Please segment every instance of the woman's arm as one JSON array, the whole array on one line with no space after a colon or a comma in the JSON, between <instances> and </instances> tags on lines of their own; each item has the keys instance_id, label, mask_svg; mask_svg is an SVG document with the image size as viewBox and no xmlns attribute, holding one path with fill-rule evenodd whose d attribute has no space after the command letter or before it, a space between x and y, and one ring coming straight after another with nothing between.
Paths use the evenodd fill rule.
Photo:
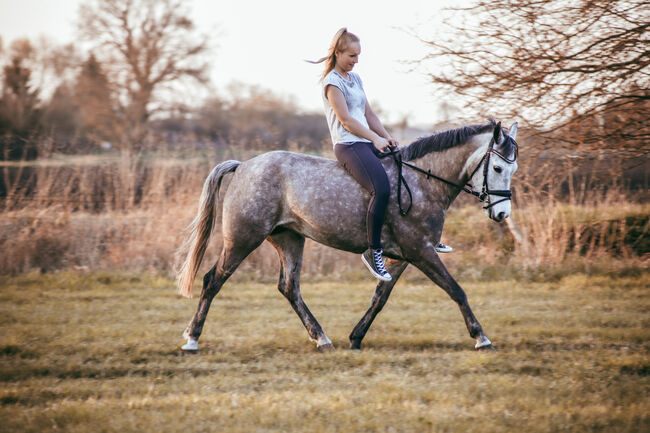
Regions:
<instances>
[{"instance_id":1,"label":"woman's arm","mask_svg":"<svg viewBox=\"0 0 650 433\"><path fill-rule=\"evenodd\" d=\"M398 142L386 131L383 125L370 106L369 102L366 100L365 111L365 115L371 130L372 130L382 137L386 139L389 143L388 148L393 149L398 146Z\"/></svg>"},{"instance_id":2,"label":"woman's arm","mask_svg":"<svg viewBox=\"0 0 650 433\"><path fill-rule=\"evenodd\" d=\"M353 134L371 141L378 149L383 151L385 148L390 146L390 142L385 138L381 136L376 132L366 127L350 115L347 106L343 93L336 86L330 85L326 89L326 95L329 102L332 107L335 114L344 128ZM368 108L366 103L366 113ZM370 119L368 119L370 127Z\"/></svg>"}]
</instances>

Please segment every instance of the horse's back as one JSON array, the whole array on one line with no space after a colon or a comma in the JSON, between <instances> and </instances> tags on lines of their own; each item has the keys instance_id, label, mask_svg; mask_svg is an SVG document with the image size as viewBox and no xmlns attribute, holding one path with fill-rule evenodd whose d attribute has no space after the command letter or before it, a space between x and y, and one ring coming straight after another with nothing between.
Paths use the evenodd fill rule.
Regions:
<instances>
[{"instance_id":1,"label":"horse's back","mask_svg":"<svg viewBox=\"0 0 650 433\"><path fill-rule=\"evenodd\" d=\"M351 178L337 161L331 159L310 155L286 151L271 151L257 156L242 163L237 170L238 182L242 183L250 193L261 193L270 197L275 197L288 194L292 198L301 202L313 201L315 199L326 200L330 194L333 197L340 196L341 190L354 189L360 190L358 184Z\"/></svg>"},{"instance_id":2,"label":"horse's back","mask_svg":"<svg viewBox=\"0 0 650 433\"><path fill-rule=\"evenodd\" d=\"M262 232L271 232L279 228L288 228L323 243L344 248L351 242L364 244L363 237L368 195L337 161L321 157L285 151L274 151L259 155L242 163L237 169L224 199L223 223L239 227L255 225Z\"/></svg>"},{"instance_id":3,"label":"horse's back","mask_svg":"<svg viewBox=\"0 0 650 433\"><path fill-rule=\"evenodd\" d=\"M248 167L259 172L261 168L265 171L282 170L288 170L292 172L301 172L305 170L317 170L325 168L333 169L340 167L339 163L335 160L318 156L282 150L277 150L264 153L256 156L242 163L242 166Z\"/></svg>"}]
</instances>

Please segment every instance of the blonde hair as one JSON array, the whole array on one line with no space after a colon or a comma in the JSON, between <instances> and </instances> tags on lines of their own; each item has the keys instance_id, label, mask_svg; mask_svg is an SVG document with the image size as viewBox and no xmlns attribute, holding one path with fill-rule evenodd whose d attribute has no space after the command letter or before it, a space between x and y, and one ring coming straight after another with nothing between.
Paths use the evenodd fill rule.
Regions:
<instances>
[{"instance_id":1,"label":"blonde hair","mask_svg":"<svg viewBox=\"0 0 650 433\"><path fill-rule=\"evenodd\" d=\"M327 56L315 61L307 61L314 64L325 62L326 66L320 80L325 79L325 76L335 68L336 62L336 52L342 52L346 50L351 43L357 43L361 40L354 34L349 32L345 27L338 30L334 36L330 45Z\"/></svg>"}]
</instances>

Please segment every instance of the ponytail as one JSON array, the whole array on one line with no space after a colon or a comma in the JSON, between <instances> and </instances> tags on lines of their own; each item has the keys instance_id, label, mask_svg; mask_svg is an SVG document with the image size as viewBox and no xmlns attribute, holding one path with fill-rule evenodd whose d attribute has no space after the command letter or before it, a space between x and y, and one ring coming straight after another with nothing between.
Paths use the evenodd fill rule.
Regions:
<instances>
[{"instance_id":1,"label":"ponytail","mask_svg":"<svg viewBox=\"0 0 650 433\"><path fill-rule=\"evenodd\" d=\"M335 68L336 62L336 52L340 52L345 51L350 43L359 42L360 40L355 34L348 32L347 28L343 27L337 31L333 38L328 51L328 55L315 61L306 60L308 63L317 64L325 62L325 68L320 80L322 80Z\"/></svg>"}]
</instances>

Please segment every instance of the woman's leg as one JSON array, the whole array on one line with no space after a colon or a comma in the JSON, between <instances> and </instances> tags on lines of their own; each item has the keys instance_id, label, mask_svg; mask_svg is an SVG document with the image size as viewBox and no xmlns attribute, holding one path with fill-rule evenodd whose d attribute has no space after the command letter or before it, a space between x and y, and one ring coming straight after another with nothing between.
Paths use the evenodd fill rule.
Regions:
<instances>
[{"instance_id":1,"label":"woman's leg","mask_svg":"<svg viewBox=\"0 0 650 433\"><path fill-rule=\"evenodd\" d=\"M374 145L368 142L357 142L352 144L336 144L335 149L335 154L338 160L363 188L370 192L371 197L366 217L367 235L370 248L377 250L381 248L381 230L384 222L386 209L388 204L390 189L388 178L380 161L373 151Z\"/></svg>"}]
</instances>

